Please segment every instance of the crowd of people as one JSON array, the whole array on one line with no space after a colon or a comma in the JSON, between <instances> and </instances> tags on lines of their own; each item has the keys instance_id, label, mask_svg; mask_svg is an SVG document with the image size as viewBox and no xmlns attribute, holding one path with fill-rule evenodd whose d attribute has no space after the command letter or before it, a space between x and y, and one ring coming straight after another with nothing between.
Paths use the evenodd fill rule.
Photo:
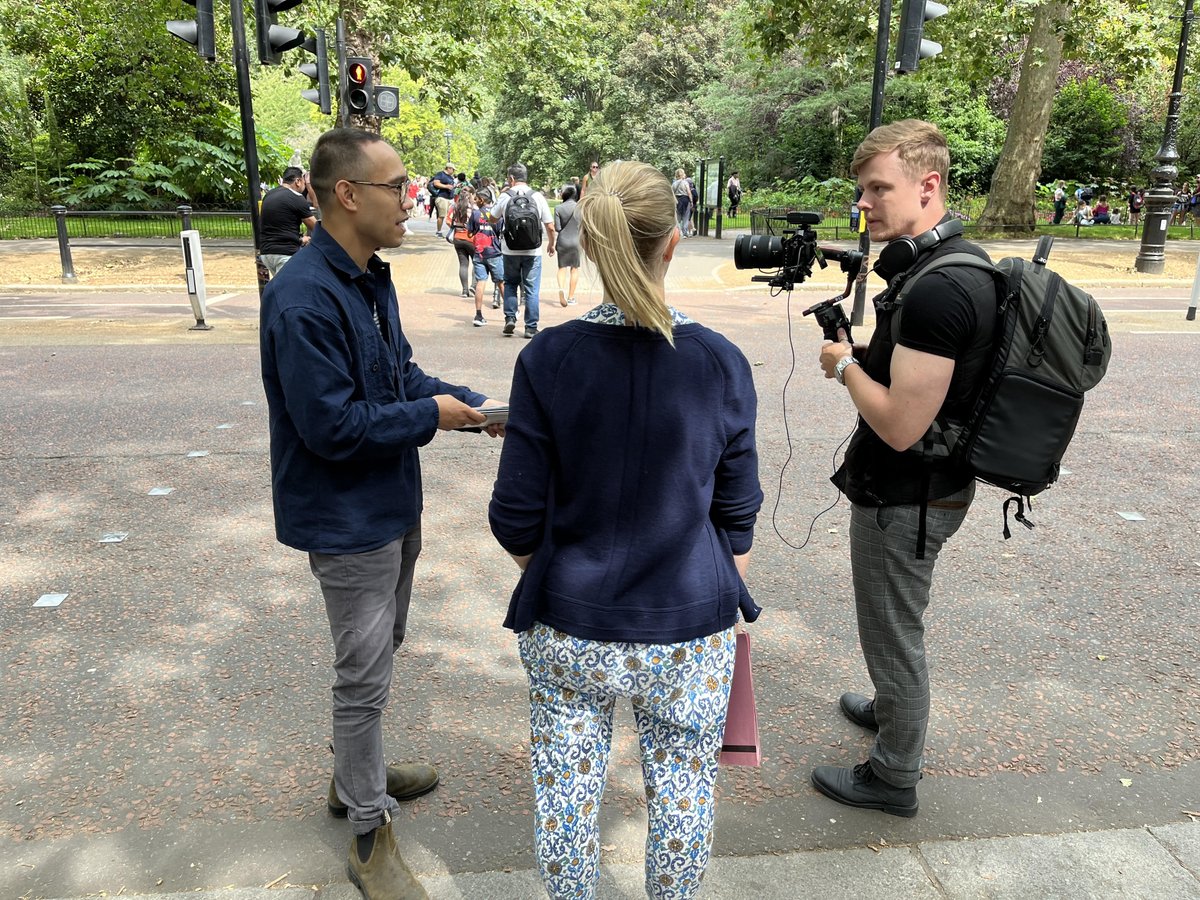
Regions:
<instances>
[{"instance_id":1,"label":"crowd of people","mask_svg":"<svg viewBox=\"0 0 1200 900\"><path fill-rule=\"evenodd\" d=\"M534 853L550 897L595 897L602 844L598 825L617 703L630 704L639 737L648 814L644 888L651 899L682 900L698 894L712 848L719 758L735 666L736 631L760 616L746 582L762 493L759 485L754 371L739 347L670 302L665 280L686 230L678 185L649 165L626 161L594 166L552 214L522 165L509 166L502 192L455 175L453 165L431 180L433 211L463 265L477 266L476 311L481 316L479 285L503 272L505 333L515 332L518 290L524 291L526 344L516 358L507 403L422 371L403 330L389 265L375 251L402 245L418 195L396 150L372 132L338 128L321 136L312 157L311 184L323 221L263 293L260 320L262 375L269 409L273 504L278 541L305 553L324 600L333 646L333 773L326 804L352 826L346 869L367 900L427 897L395 842L398 804L437 789L441 775L429 762L386 763L381 720L389 699L394 655L404 643L416 561L422 549L420 449L447 430L473 430L505 438L487 514L493 535L519 569L502 626L511 630L528 682ZM867 760L853 767L819 765L810 773L814 789L845 806L915 817L930 708L924 617L939 551L961 526L974 496L974 474L954 457L920 450L940 422L965 416L987 373L998 296L990 273L970 266L939 267L911 284L899 318L898 289L914 274L949 254L987 255L960 235L945 207L950 151L933 124L906 119L872 130L852 158L864 215L888 286L876 300L878 323L868 346L852 345L843 332L820 346L817 365L847 391L860 418L834 482L851 502L850 565L861 648L874 690L841 694L840 710L853 724L877 733ZM560 260L560 303L570 304L581 254L595 266L602 289L601 302L575 319L538 333L537 294L542 245Z\"/></svg>"},{"instance_id":2,"label":"crowd of people","mask_svg":"<svg viewBox=\"0 0 1200 900\"><path fill-rule=\"evenodd\" d=\"M1094 184L1081 184L1074 190L1074 210L1069 220L1070 224L1082 226L1127 224L1138 226L1141 222L1146 202L1146 189L1136 186L1130 187L1125 195L1124 212L1118 199L1116 203L1110 203L1109 193L1097 193ZM1185 225L1190 217L1194 223L1200 224L1200 181L1194 187L1185 181L1176 192L1169 210L1168 222L1173 225ZM1051 223L1056 225L1061 223L1065 217L1069 195L1065 182L1060 180L1055 185L1053 196L1054 210Z\"/></svg>"}]
</instances>

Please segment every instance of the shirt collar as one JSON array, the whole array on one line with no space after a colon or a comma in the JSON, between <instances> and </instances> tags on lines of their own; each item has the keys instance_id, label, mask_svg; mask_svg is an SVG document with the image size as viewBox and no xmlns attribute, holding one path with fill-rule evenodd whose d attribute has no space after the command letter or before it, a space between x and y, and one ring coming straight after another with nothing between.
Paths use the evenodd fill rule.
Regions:
<instances>
[{"instance_id":1,"label":"shirt collar","mask_svg":"<svg viewBox=\"0 0 1200 900\"><path fill-rule=\"evenodd\" d=\"M348 279L353 281L364 274L344 249L319 222L318 226L310 241L310 246L316 247L326 258L330 266L345 275ZM390 265L379 258L377 254L373 254L367 263L367 272L381 272L386 279L390 279Z\"/></svg>"}]
</instances>

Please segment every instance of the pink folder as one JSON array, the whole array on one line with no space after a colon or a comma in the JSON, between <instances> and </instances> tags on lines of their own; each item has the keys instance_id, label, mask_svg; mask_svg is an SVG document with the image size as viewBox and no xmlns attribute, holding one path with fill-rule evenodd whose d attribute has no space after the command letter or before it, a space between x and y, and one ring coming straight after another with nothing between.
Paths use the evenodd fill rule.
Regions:
<instances>
[{"instance_id":1,"label":"pink folder","mask_svg":"<svg viewBox=\"0 0 1200 900\"><path fill-rule=\"evenodd\" d=\"M736 651L735 664L725 728L719 760L722 765L733 766L758 766L762 763L751 664L749 633L741 632L736 635Z\"/></svg>"}]
</instances>

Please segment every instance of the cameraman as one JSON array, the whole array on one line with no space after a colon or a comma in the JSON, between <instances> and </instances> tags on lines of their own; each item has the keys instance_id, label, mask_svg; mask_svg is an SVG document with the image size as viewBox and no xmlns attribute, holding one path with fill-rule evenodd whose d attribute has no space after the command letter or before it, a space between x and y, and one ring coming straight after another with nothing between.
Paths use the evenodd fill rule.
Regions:
<instances>
[{"instance_id":1,"label":"cameraman","mask_svg":"<svg viewBox=\"0 0 1200 900\"><path fill-rule=\"evenodd\" d=\"M866 351L843 341L823 343L819 360L826 377L845 385L860 417L842 465L832 480L852 502L850 531L852 572L860 643L875 690L874 698L848 692L839 699L842 711L852 722L879 733L867 761L851 769L820 765L811 773L814 787L841 804L910 817L918 812L916 793L929 714L929 691L923 619L938 551L962 524L974 494L974 476L948 456L944 443L923 440L938 433L934 423L963 422L990 363L996 306L995 285L989 272L954 265L923 276L898 307L891 304L906 278L949 252L988 256L957 233L940 241L930 230L949 220L944 203L950 158L945 137L933 123L905 119L873 130L855 152L851 168L863 193L858 203L873 242L897 242L882 249L875 271L887 279L889 288L876 298L876 327Z\"/></svg>"}]
</instances>

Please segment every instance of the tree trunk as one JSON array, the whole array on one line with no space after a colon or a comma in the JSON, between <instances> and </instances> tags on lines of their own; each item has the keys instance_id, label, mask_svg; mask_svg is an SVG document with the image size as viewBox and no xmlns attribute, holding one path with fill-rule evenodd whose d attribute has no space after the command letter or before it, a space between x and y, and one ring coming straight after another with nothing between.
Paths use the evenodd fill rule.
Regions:
<instances>
[{"instance_id":1,"label":"tree trunk","mask_svg":"<svg viewBox=\"0 0 1200 900\"><path fill-rule=\"evenodd\" d=\"M1046 0L1036 10L1027 46L1022 57L1020 76L1004 147L994 173L986 206L978 222L981 227L1009 226L1008 233L1017 233L1023 230L1012 226L1024 226L1026 231L1032 231L1036 224L1035 189L1040 172L1044 141L1051 115L1062 51L1062 27L1069 15L1067 0Z\"/></svg>"}]
</instances>

